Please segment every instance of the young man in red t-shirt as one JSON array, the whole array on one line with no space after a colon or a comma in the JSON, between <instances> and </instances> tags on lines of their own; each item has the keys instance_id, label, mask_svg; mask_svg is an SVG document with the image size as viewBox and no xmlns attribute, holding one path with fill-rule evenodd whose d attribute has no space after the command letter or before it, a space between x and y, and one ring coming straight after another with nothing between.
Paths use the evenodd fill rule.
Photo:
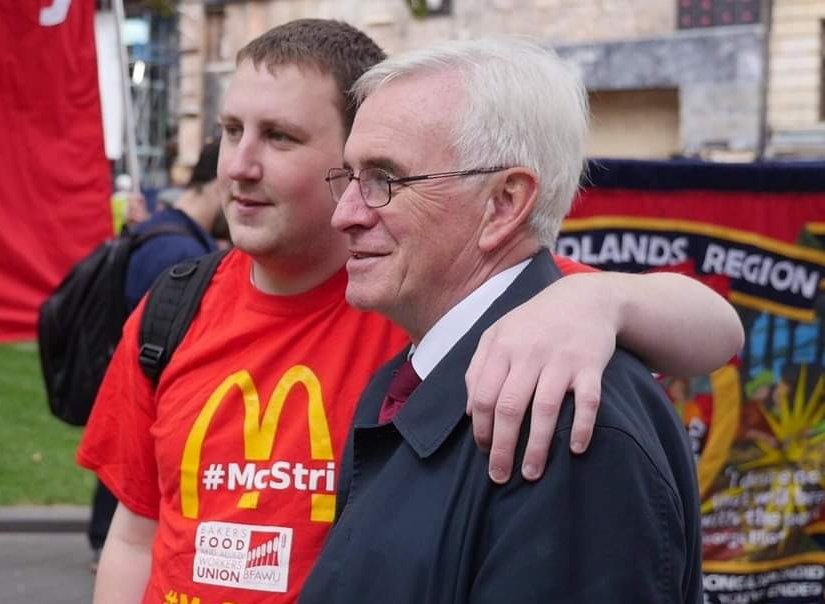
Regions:
<instances>
[{"instance_id":1,"label":"young man in red t-shirt","mask_svg":"<svg viewBox=\"0 0 825 604\"><path fill-rule=\"evenodd\" d=\"M306 19L274 28L242 49L223 106L219 179L224 189L224 207L235 249L223 260L204 295L199 312L155 389L142 374L137 362L137 334L142 305L130 319L101 390L77 457L82 465L95 470L120 501L98 571L94 602L198 602L208 604L294 601L318 553L333 517L339 457L357 399L371 372L403 347L405 339L398 329L377 315L355 311L345 304L347 242L329 225L334 206L322 176L339 162L355 108L346 92L354 79L384 55L366 35L340 22ZM728 305L700 286L677 276L636 277L601 274L565 278L495 329L483 346L469 390L471 399L486 403L472 410L481 441L489 444L491 418L497 418L491 456L492 478L505 480L518 426L538 382L534 419L533 458L540 469L556 414L543 412L570 386L583 402L577 415L579 441L585 446L595 413L600 375L618 336L642 356L657 355L660 369L695 369L696 332L702 332L701 371L725 360L738 347L738 321ZM490 411L487 401L505 399L504 414ZM671 326L670 345L663 344L657 330ZM695 329L701 317L708 331Z\"/></svg>"}]
</instances>

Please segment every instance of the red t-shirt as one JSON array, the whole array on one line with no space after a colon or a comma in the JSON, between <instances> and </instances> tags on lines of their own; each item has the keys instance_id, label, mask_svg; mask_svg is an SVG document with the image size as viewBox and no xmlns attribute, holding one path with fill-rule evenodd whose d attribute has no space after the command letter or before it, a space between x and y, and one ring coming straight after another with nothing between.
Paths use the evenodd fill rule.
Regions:
<instances>
[{"instance_id":1,"label":"red t-shirt","mask_svg":"<svg viewBox=\"0 0 825 604\"><path fill-rule=\"evenodd\" d=\"M338 462L358 398L373 372L408 343L404 333L378 314L358 312L345 303L346 274L343 270L312 291L297 296L281 297L262 294L250 282L250 257L234 250L224 259L204 297L198 313L154 390L141 371L137 359L141 305L125 325L124 333L101 388L77 455L80 464L95 471L123 504L136 513L159 521L153 547L151 574L142 602L154 604L200 600L200 604L241 604L294 601L320 551L334 516ZM581 265L556 257L561 270L566 273L588 270Z\"/></svg>"}]
</instances>

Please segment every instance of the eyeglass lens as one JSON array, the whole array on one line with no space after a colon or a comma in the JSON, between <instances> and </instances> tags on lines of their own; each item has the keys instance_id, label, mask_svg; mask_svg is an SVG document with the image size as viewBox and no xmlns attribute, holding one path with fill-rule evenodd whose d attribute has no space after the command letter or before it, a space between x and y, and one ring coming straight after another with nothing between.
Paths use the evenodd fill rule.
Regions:
<instances>
[{"instance_id":1,"label":"eyeglass lens","mask_svg":"<svg viewBox=\"0 0 825 604\"><path fill-rule=\"evenodd\" d=\"M388 178L385 172L376 168L368 168L361 171L359 177L361 193L367 205L372 207L386 204L390 194Z\"/></svg>"},{"instance_id":2,"label":"eyeglass lens","mask_svg":"<svg viewBox=\"0 0 825 604\"><path fill-rule=\"evenodd\" d=\"M329 170L328 179L333 198L337 203L342 198L351 180L357 180L362 197L368 206L372 207L385 205L389 199L390 192L388 178L383 170L376 168L364 168L358 176L354 177L351 171L343 168Z\"/></svg>"}]
</instances>

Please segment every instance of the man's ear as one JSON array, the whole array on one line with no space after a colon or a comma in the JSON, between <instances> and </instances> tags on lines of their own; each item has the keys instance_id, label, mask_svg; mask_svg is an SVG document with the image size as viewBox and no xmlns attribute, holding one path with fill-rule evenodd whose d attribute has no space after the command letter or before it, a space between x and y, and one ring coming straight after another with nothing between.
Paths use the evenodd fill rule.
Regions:
<instances>
[{"instance_id":1,"label":"man's ear","mask_svg":"<svg viewBox=\"0 0 825 604\"><path fill-rule=\"evenodd\" d=\"M510 168L499 176L498 181L486 202L484 219L478 244L483 251L488 252L496 249L509 239L525 225L536 202L538 191L538 178L532 170L522 167Z\"/></svg>"}]
</instances>

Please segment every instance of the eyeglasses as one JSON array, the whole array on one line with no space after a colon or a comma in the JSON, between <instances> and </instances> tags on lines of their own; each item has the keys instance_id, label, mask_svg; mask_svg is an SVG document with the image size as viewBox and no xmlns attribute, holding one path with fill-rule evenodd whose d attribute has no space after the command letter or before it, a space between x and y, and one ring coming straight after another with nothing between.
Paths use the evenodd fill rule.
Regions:
<instances>
[{"instance_id":1,"label":"eyeglasses","mask_svg":"<svg viewBox=\"0 0 825 604\"><path fill-rule=\"evenodd\" d=\"M325 179L328 183L333 200L338 203L352 180L358 181L361 195L366 205L371 208L378 208L388 205L392 199L393 185L406 184L412 182L444 178L459 177L493 173L508 169L505 167L491 167L466 170L393 178L381 168L366 168L361 170L357 177L350 168L331 168Z\"/></svg>"}]
</instances>

